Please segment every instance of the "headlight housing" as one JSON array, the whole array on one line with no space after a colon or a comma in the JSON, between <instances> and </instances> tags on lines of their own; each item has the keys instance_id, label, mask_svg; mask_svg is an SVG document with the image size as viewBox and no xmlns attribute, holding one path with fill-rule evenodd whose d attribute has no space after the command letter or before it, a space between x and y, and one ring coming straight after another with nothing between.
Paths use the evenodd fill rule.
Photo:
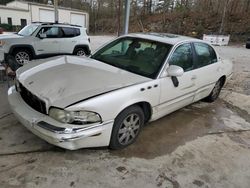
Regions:
<instances>
[{"instance_id":1,"label":"headlight housing","mask_svg":"<svg viewBox=\"0 0 250 188\"><path fill-rule=\"evenodd\" d=\"M0 47L4 45L5 43L5 41L1 40L0 41Z\"/></svg>"},{"instance_id":2,"label":"headlight housing","mask_svg":"<svg viewBox=\"0 0 250 188\"><path fill-rule=\"evenodd\" d=\"M101 122L101 118L99 114L94 112L86 111L67 111L62 109L56 108L51 108L49 111L49 116L58 121L62 123L73 124L78 125L82 125L94 123Z\"/></svg>"}]
</instances>

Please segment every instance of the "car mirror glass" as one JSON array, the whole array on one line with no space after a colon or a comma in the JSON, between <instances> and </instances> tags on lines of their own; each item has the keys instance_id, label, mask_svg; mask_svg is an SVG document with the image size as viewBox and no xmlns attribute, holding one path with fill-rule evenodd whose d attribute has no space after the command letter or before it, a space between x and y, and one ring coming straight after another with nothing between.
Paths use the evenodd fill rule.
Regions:
<instances>
[{"instance_id":1,"label":"car mirror glass","mask_svg":"<svg viewBox=\"0 0 250 188\"><path fill-rule=\"evenodd\" d=\"M179 77L183 75L184 73L183 67L182 69L180 66L172 65L170 65L167 69L168 76L173 77Z\"/></svg>"}]
</instances>

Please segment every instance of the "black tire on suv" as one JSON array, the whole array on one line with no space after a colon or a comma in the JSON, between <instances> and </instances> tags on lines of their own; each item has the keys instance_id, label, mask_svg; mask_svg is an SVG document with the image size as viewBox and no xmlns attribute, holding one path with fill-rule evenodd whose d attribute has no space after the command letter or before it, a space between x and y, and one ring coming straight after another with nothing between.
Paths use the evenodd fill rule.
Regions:
<instances>
[{"instance_id":1,"label":"black tire on suv","mask_svg":"<svg viewBox=\"0 0 250 188\"><path fill-rule=\"evenodd\" d=\"M31 54L30 50L23 48L18 49L14 50L14 51L13 55L16 61L19 65L24 65L24 64L29 62L32 58L32 52Z\"/></svg>"},{"instance_id":2,"label":"black tire on suv","mask_svg":"<svg viewBox=\"0 0 250 188\"><path fill-rule=\"evenodd\" d=\"M74 50L74 55L80 56L84 56L88 55L88 54L86 49L82 47L79 47Z\"/></svg>"}]
</instances>

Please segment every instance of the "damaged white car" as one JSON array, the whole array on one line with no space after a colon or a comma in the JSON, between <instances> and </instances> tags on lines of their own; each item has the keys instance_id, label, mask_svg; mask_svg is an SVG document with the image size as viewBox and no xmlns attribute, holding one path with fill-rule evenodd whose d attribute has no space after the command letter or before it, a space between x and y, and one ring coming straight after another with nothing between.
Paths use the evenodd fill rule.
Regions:
<instances>
[{"instance_id":1,"label":"damaged white car","mask_svg":"<svg viewBox=\"0 0 250 188\"><path fill-rule=\"evenodd\" d=\"M85 57L64 56L41 60L26 65L17 70L16 84L8 90L9 103L14 113L21 123L38 136L50 143L71 150L86 147L108 146L113 149L121 149L133 143L137 138L145 123L158 119L178 109L197 101L204 99L210 102L214 101L218 96L222 87L232 74L232 62L221 59L212 46L198 39L175 35L150 33L151 34L131 34L120 37L100 49L89 58Z\"/></svg>"}]
</instances>

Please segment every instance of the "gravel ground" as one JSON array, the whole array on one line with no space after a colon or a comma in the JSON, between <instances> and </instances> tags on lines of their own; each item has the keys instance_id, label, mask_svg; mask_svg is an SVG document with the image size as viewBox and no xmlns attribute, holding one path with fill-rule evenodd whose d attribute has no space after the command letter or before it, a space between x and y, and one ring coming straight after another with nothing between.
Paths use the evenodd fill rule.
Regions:
<instances>
[{"instance_id":1,"label":"gravel ground","mask_svg":"<svg viewBox=\"0 0 250 188\"><path fill-rule=\"evenodd\" d=\"M219 100L211 104L199 102L177 111L145 127L136 143L123 150L117 151L111 151L105 148L89 149L83 149L75 151L68 151L50 145L29 132L18 122L9 109L6 96L7 89L6 85L0 83L0 188L31 188L35 187L44 188L51 187L55 188L74 187L100 187L104 188L121 187L141 187L150 188L154 187L175 188L183 187L187 188L200 187L227 187L248 188L250 184L250 112L249 97L250 81L250 66L249 62L250 56L250 51L242 47L228 46L226 47L216 47L221 55L232 60L234 64L234 75L223 90ZM112 36L92 36L92 50L112 39Z\"/></svg>"}]
</instances>

